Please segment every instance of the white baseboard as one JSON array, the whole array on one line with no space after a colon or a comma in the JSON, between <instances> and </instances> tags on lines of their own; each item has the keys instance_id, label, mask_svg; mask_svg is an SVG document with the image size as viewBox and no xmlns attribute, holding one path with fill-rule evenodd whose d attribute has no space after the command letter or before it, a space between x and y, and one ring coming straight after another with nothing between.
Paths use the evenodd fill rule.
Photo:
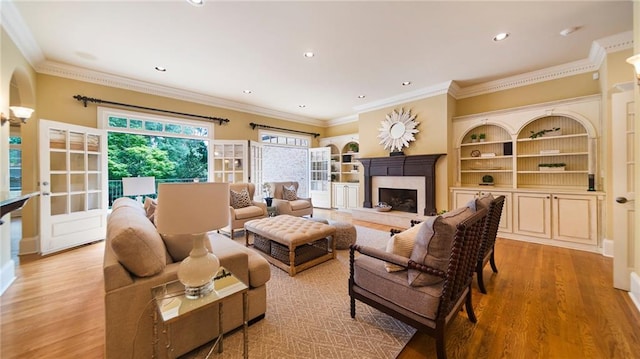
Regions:
<instances>
[{"instance_id":1,"label":"white baseboard","mask_svg":"<svg viewBox=\"0 0 640 359\"><path fill-rule=\"evenodd\" d=\"M4 293L7 288L12 284L15 279L15 263L13 260L9 260L0 270L0 297Z\"/></svg>"},{"instance_id":2,"label":"white baseboard","mask_svg":"<svg viewBox=\"0 0 640 359\"><path fill-rule=\"evenodd\" d=\"M39 253L39 236L35 236L37 237L22 238L19 243L19 255L32 254Z\"/></svg>"},{"instance_id":3,"label":"white baseboard","mask_svg":"<svg viewBox=\"0 0 640 359\"><path fill-rule=\"evenodd\" d=\"M632 272L630 276L630 283L631 281L629 295L634 303L638 311L640 312L640 277L636 272Z\"/></svg>"},{"instance_id":4,"label":"white baseboard","mask_svg":"<svg viewBox=\"0 0 640 359\"><path fill-rule=\"evenodd\" d=\"M614 241L607 239L603 239L603 242L602 255L606 257L613 257L614 255Z\"/></svg>"}]
</instances>

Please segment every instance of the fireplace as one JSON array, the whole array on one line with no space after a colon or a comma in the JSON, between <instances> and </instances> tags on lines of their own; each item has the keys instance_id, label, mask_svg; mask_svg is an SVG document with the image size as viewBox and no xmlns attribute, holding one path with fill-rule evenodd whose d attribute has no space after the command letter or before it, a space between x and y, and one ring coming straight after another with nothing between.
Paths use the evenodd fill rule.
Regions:
<instances>
[{"instance_id":1,"label":"fireplace","mask_svg":"<svg viewBox=\"0 0 640 359\"><path fill-rule=\"evenodd\" d=\"M417 213L427 216L436 214L435 199L435 167L437 159L444 154L427 155L397 156L370 158L359 158L364 168L364 195L363 208L372 208L372 192L374 179L376 181L376 188L405 188L417 189ZM406 185L401 184L405 181L410 182L420 181L420 186ZM393 181L393 185L388 184ZM399 181L400 177L403 181Z\"/></svg>"},{"instance_id":2,"label":"fireplace","mask_svg":"<svg viewBox=\"0 0 640 359\"><path fill-rule=\"evenodd\" d=\"M401 211L411 213L417 213L417 205L418 201L417 198L418 191L412 189L386 188L380 187L378 190L378 197L380 201L391 205L393 210Z\"/></svg>"}]
</instances>

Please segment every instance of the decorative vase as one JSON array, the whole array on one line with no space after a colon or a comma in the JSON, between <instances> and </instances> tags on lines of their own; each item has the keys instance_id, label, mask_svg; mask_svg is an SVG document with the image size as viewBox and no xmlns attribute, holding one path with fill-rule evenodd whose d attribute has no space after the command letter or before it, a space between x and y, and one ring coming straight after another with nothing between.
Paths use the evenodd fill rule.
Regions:
<instances>
[{"instance_id":1,"label":"decorative vase","mask_svg":"<svg viewBox=\"0 0 640 359\"><path fill-rule=\"evenodd\" d=\"M268 197L264 198L264 199L268 207L272 206L272 204L273 198L271 197Z\"/></svg>"}]
</instances>

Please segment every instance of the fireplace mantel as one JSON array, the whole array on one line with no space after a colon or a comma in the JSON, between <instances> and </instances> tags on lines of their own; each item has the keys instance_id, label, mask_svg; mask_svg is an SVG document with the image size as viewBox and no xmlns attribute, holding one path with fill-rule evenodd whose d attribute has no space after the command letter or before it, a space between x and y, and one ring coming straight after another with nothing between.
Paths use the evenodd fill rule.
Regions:
<instances>
[{"instance_id":1,"label":"fireplace mantel","mask_svg":"<svg viewBox=\"0 0 640 359\"><path fill-rule=\"evenodd\" d=\"M424 216L436 214L435 199L435 166L438 158L445 154L432 154L430 155L396 156L385 157L365 158L359 159L364 168L364 198L363 207L368 208L372 208L372 177L379 176L413 176L424 177L425 185L425 201Z\"/></svg>"}]
</instances>

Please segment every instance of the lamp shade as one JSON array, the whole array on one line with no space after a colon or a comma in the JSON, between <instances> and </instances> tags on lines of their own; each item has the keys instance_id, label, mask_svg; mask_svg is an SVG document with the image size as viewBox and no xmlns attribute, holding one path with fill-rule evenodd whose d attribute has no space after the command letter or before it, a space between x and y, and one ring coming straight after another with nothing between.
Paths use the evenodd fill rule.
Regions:
<instances>
[{"instance_id":1,"label":"lamp shade","mask_svg":"<svg viewBox=\"0 0 640 359\"><path fill-rule=\"evenodd\" d=\"M158 187L158 205L155 213L158 232L162 234L191 234L204 233L225 227L228 223L229 211L229 183L161 183Z\"/></svg>"},{"instance_id":2,"label":"lamp shade","mask_svg":"<svg viewBox=\"0 0 640 359\"><path fill-rule=\"evenodd\" d=\"M26 121L26 119L30 118L32 113L34 112L34 109L29 108L25 107L15 106L11 106L10 109L15 117L20 119L24 121Z\"/></svg>"},{"instance_id":3,"label":"lamp shade","mask_svg":"<svg viewBox=\"0 0 640 359\"><path fill-rule=\"evenodd\" d=\"M126 177L122 178L123 190L123 195L128 196L137 196L149 194L153 194L156 192L155 187L155 177Z\"/></svg>"}]
</instances>

